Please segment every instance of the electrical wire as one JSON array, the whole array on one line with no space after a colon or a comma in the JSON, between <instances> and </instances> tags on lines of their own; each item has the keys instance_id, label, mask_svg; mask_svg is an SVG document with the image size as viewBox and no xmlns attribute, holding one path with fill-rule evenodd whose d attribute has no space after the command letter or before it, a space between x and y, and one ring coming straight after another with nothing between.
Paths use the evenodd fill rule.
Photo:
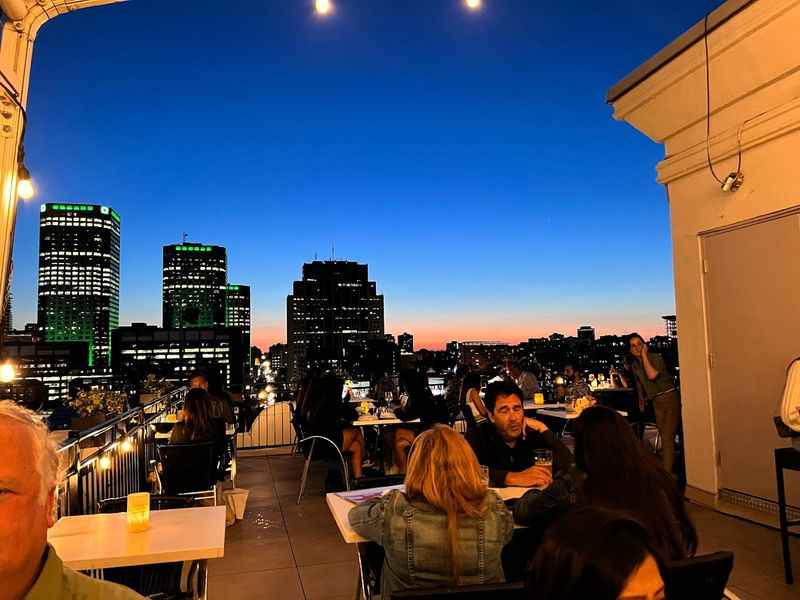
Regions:
<instances>
[{"instance_id":1,"label":"electrical wire","mask_svg":"<svg viewBox=\"0 0 800 600\"><path fill-rule=\"evenodd\" d=\"M711 104L710 65L708 38L709 31L708 26L709 13L704 17L704 36L705 58L706 88L706 150L708 167L715 180L721 185L725 183L716 173L711 160L710 145ZM738 160L737 162L736 175L741 174L742 155L741 142L741 134L745 123L743 122L739 129L737 136Z\"/></svg>"}]
</instances>

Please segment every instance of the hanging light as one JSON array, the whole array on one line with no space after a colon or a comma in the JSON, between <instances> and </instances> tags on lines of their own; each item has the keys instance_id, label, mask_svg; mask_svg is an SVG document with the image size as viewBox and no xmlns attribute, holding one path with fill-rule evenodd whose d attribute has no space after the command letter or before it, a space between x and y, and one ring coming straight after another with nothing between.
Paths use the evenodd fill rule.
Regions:
<instances>
[{"instance_id":1,"label":"hanging light","mask_svg":"<svg viewBox=\"0 0 800 600\"><path fill-rule=\"evenodd\" d=\"M17 192L19 197L26 201L30 199L35 195L35 190L31 179L31 175L24 163L25 161L25 154L24 145L20 144L18 155Z\"/></svg>"},{"instance_id":2,"label":"hanging light","mask_svg":"<svg viewBox=\"0 0 800 600\"><path fill-rule=\"evenodd\" d=\"M126 438L121 442L120 447L123 452L129 452L133 449L133 445L130 439Z\"/></svg>"},{"instance_id":3,"label":"hanging light","mask_svg":"<svg viewBox=\"0 0 800 600\"><path fill-rule=\"evenodd\" d=\"M107 454L102 456L99 460L99 465L102 470L106 470L110 468L111 466L111 459Z\"/></svg>"},{"instance_id":4,"label":"hanging light","mask_svg":"<svg viewBox=\"0 0 800 600\"><path fill-rule=\"evenodd\" d=\"M476 11L481 9L482 7L482 0L464 0L466 6L469 10Z\"/></svg>"},{"instance_id":5,"label":"hanging light","mask_svg":"<svg viewBox=\"0 0 800 600\"><path fill-rule=\"evenodd\" d=\"M317 14L321 16L326 16L330 14L333 10L333 6L331 0L315 0L315 9Z\"/></svg>"},{"instance_id":6,"label":"hanging light","mask_svg":"<svg viewBox=\"0 0 800 600\"><path fill-rule=\"evenodd\" d=\"M12 363L9 359L0 365L0 382L5 383L9 383L13 381L17 376L15 367L13 362Z\"/></svg>"}]
</instances>

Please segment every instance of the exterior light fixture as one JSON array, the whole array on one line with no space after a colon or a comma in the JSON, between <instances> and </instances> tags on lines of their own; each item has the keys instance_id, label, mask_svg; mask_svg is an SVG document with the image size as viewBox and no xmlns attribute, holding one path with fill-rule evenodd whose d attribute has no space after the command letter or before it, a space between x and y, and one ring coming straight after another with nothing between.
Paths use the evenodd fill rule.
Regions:
<instances>
[{"instance_id":1,"label":"exterior light fixture","mask_svg":"<svg viewBox=\"0 0 800 600\"><path fill-rule=\"evenodd\" d=\"M130 439L126 438L121 442L120 446L122 451L128 453L126 452L130 452L133 448L133 445Z\"/></svg>"},{"instance_id":2,"label":"exterior light fixture","mask_svg":"<svg viewBox=\"0 0 800 600\"><path fill-rule=\"evenodd\" d=\"M29 170L24 165L20 165L18 169L18 175L17 192L19 197L24 200L28 200L34 197L35 191L31 178Z\"/></svg>"},{"instance_id":3,"label":"exterior light fixture","mask_svg":"<svg viewBox=\"0 0 800 600\"><path fill-rule=\"evenodd\" d=\"M321 16L326 16L330 14L333 10L333 6L331 0L315 0L315 9L317 14Z\"/></svg>"},{"instance_id":4,"label":"exterior light fixture","mask_svg":"<svg viewBox=\"0 0 800 600\"><path fill-rule=\"evenodd\" d=\"M464 0L464 2L466 6L469 10L476 11L481 9L482 7L482 0Z\"/></svg>"},{"instance_id":5,"label":"exterior light fixture","mask_svg":"<svg viewBox=\"0 0 800 600\"><path fill-rule=\"evenodd\" d=\"M5 383L9 383L13 381L17 376L15 367L13 363L9 360L0 365L0 382Z\"/></svg>"},{"instance_id":6,"label":"exterior light fixture","mask_svg":"<svg viewBox=\"0 0 800 600\"><path fill-rule=\"evenodd\" d=\"M35 190L31 179L31 175L24 163L25 153L22 143L19 148L18 157L17 188L18 196L24 200L29 200L34 196Z\"/></svg>"},{"instance_id":7,"label":"exterior light fixture","mask_svg":"<svg viewBox=\"0 0 800 600\"><path fill-rule=\"evenodd\" d=\"M106 470L110 468L111 466L111 458L107 455L103 455L99 460L99 466L101 470Z\"/></svg>"}]
</instances>

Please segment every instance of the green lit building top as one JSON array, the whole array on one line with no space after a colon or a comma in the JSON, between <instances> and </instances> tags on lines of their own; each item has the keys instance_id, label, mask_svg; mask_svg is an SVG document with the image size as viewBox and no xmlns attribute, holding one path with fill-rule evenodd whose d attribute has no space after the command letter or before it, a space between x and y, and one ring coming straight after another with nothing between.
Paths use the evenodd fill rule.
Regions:
<instances>
[{"instance_id":1,"label":"green lit building top","mask_svg":"<svg viewBox=\"0 0 800 600\"><path fill-rule=\"evenodd\" d=\"M227 257L225 247L193 243L163 246L162 322L164 328L188 328L224 326L226 322Z\"/></svg>"},{"instance_id":2,"label":"green lit building top","mask_svg":"<svg viewBox=\"0 0 800 600\"><path fill-rule=\"evenodd\" d=\"M48 341L88 341L88 365L103 371L110 367L111 333L119 324L120 242L120 217L113 209L101 205L47 203L40 208L40 228L38 288L38 322L41 335Z\"/></svg>"}]
</instances>

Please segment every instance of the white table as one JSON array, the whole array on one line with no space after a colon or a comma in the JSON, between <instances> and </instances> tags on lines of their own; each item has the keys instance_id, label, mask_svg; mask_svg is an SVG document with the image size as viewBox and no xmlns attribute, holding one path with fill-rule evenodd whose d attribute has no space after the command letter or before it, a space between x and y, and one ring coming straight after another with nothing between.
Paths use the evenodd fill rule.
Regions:
<instances>
[{"instance_id":1,"label":"white table","mask_svg":"<svg viewBox=\"0 0 800 600\"><path fill-rule=\"evenodd\" d=\"M326 496L326 502L343 539L346 543L351 544L366 542L367 540L356 533L349 524L348 513L356 504L337 495L337 493L328 493ZM531 488L515 487L508 487L504 488L491 488L506 501L519 498ZM376 491L397 488L403 486L390 486L387 488L376 488L373 490L360 490L363 492Z\"/></svg>"},{"instance_id":2,"label":"white table","mask_svg":"<svg viewBox=\"0 0 800 600\"><path fill-rule=\"evenodd\" d=\"M403 421L400 419L395 417L389 418L379 418L371 416L367 418L360 418L352 422L352 425L357 427L368 426L375 426L396 425L420 423L420 419L417 419L409 421Z\"/></svg>"},{"instance_id":3,"label":"white table","mask_svg":"<svg viewBox=\"0 0 800 600\"><path fill-rule=\"evenodd\" d=\"M64 564L76 570L84 570L136 566L169 562L177 562L220 558L224 556L226 507L220 506L150 511L151 528L141 533L128 533L126 512L62 517L48 532L48 541L55 549Z\"/></svg>"},{"instance_id":4,"label":"white table","mask_svg":"<svg viewBox=\"0 0 800 600\"><path fill-rule=\"evenodd\" d=\"M558 409L567 407L565 403L553 403L535 404L533 400L528 400L523 403L524 410L532 410L539 411L549 409Z\"/></svg>"},{"instance_id":5,"label":"white table","mask_svg":"<svg viewBox=\"0 0 800 600\"><path fill-rule=\"evenodd\" d=\"M546 410L539 410L537 414L567 420L573 420L579 417L580 413L577 412L573 413L568 412L564 409L560 409L556 410L544 409ZM619 410L615 412L618 412L622 417L627 417L628 413L625 411Z\"/></svg>"}]
</instances>

